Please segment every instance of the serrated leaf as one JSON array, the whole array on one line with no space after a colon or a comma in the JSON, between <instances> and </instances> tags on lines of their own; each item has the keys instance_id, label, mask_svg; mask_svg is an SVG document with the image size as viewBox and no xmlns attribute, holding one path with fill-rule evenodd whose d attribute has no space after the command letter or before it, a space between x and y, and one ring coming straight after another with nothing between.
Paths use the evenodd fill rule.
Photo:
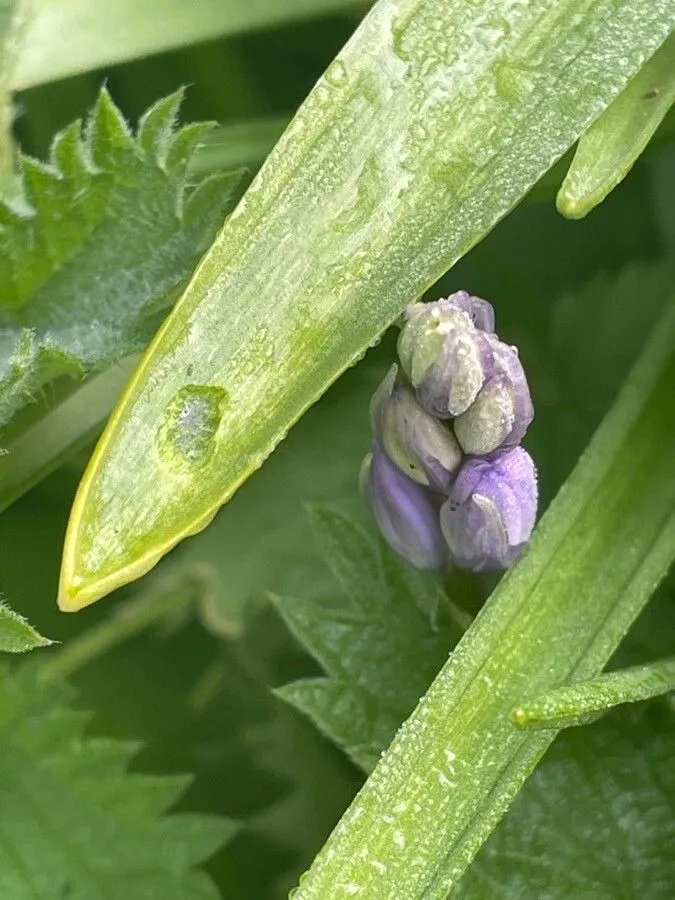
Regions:
<instances>
[{"instance_id":1,"label":"serrated leaf","mask_svg":"<svg viewBox=\"0 0 675 900\"><path fill-rule=\"evenodd\" d=\"M572 162L558 193L556 202L558 210L568 218L577 219L586 215L600 203L623 180L647 145L675 100L675 35L670 37L637 74L623 91L581 138Z\"/></svg>"},{"instance_id":2,"label":"serrated leaf","mask_svg":"<svg viewBox=\"0 0 675 900\"><path fill-rule=\"evenodd\" d=\"M332 602L314 597L303 599L276 597L275 602L290 630L323 667L329 677L296 682L278 690L278 694L310 717L324 733L341 745L357 764L369 771L446 659L450 649L459 638L459 632L434 630L429 614L412 595L386 579L376 546L368 536L350 520L325 508L317 508L311 514L320 550L343 594ZM382 546L383 555L392 552Z\"/></svg>"},{"instance_id":3,"label":"serrated leaf","mask_svg":"<svg viewBox=\"0 0 675 900\"><path fill-rule=\"evenodd\" d=\"M0 652L19 653L40 647L49 646L52 642L38 633L25 619L0 600Z\"/></svg>"},{"instance_id":4,"label":"serrated leaf","mask_svg":"<svg viewBox=\"0 0 675 900\"><path fill-rule=\"evenodd\" d=\"M62 609L77 610L147 571L178 542L204 528L222 505L260 465L300 416L400 313L505 215L602 110L665 39L675 19L674 1L609 3L587 0L542 0L538 4L467 3L462 0L379 0L307 98L196 272L188 288L142 360L102 438L77 493L65 545L59 595ZM208 416L209 428L194 427L191 412L199 408ZM191 447L189 454L172 436L184 435Z\"/></svg>"},{"instance_id":5,"label":"serrated leaf","mask_svg":"<svg viewBox=\"0 0 675 900\"><path fill-rule=\"evenodd\" d=\"M68 708L67 693L60 684L37 683L34 668L24 668L11 676L5 671L0 682L0 805L3 825L0 835L0 896L19 900L52 900L56 897L83 900L123 897L133 900L185 900L218 898L214 884L195 867L211 855L235 832L234 824L222 818L193 814L163 815L188 784L185 778L130 775L125 770L136 747L116 741L84 738L82 732L86 719Z\"/></svg>"},{"instance_id":6,"label":"serrated leaf","mask_svg":"<svg viewBox=\"0 0 675 900\"><path fill-rule=\"evenodd\" d=\"M675 715L657 704L642 711L612 715L595 725L565 733L551 749L451 896L463 900L510 900L536 898L542 900L641 898L668 900L675 894L675 819L672 814L675 803Z\"/></svg>"},{"instance_id":7,"label":"serrated leaf","mask_svg":"<svg viewBox=\"0 0 675 900\"><path fill-rule=\"evenodd\" d=\"M17 410L34 399L45 383L64 373L79 379L145 347L157 324L156 311L190 272L231 205L240 173L212 177L191 188L186 180L187 168L206 125L190 125L179 131L172 130L182 93L161 100L144 116L136 139L104 88L84 130L76 121L55 138L48 164L22 157L23 202L0 202L0 425L6 423Z\"/></svg>"}]
</instances>

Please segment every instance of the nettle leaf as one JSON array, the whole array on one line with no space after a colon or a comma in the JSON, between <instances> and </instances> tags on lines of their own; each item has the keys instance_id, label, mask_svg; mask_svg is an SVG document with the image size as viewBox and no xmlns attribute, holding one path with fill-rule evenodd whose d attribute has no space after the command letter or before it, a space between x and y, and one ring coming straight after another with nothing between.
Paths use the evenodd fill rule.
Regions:
<instances>
[{"instance_id":1,"label":"nettle leaf","mask_svg":"<svg viewBox=\"0 0 675 900\"><path fill-rule=\"evenodd\" d=\"M182 95L180 91L155 104L143 118L134 136L104 88L84 129L77 120L55 138L47 165L25 156L20 160L23 189L22 201L0 201L0 426L34 398L44 384L63 374L81 378L145 347L158 324L157 312L193 269L232 204L241 173L212 176L193 188L187 181L187 168L207 126L195 123L176 131L174 125Z\"/></svg>"},{"instance_id":2,"label":"nettle leaf","mask_svg":"<svg viewBox=\"0 0 675 900\"><path fill-rule=\"evenodd\" d=\"M465 900L536 898L540 900L565 900L571 896L611 900L620 897L648 897L652 900L670 900L675 892L675 819L672 812L675 805L675 717L662 703L642 709L609 716L594 726L571 730L559 738L451 896Z\"/></svg>"},{"instance_id":3,"label":"nettle leaf","mask_svg":"<svg viewBox=\"0 0 675 900\"><path fill-rule=\"evenodd\" d=\"M38 647L49 646L52 642L38 633L25 619L0 600L0 652L21 653Z\"/></svg>"},{"instance_id":4,"label":"nettle leaf","mask_svg":"<svg viewBox=\"0 0 675 900\"><path fill-rule=\"evenodd\" d=\"M127 766L138 747L121 741L84 738L82 733L86 717L67 707L67 690L58 682L37 682L34 667L23 668L11 676L5 671L0 682L0 804L3 826L0 835L0 896L16 900L65 897L71 900L123 897L133 900L214 900L219 896L209 877L194 867L214 853L234 832L235 826L225 819L199 814L162 815L185 790L189 778L127 774Z\"/></svg>"},{"instance_id":5,"label":"nettle leaf","mask_svg":"<svg viewBox=\"0 0 675 900\"><path fill-rule=\"evenodd\" d=\"M308 715L325 734L342 746L359 767L371 770L403 721L408 716L460 637L459 631L432 625L431 614L445 602L440 586L433 576L411 570L382 547L381 554L367 535L350 520L326 509L314 509L311 514L321 553L344 593L333 601L284 597L275 598L279 611L292 632L324 668L328 676L297 681L277 690L278 695Z\"/></svg>"}]
</instances>

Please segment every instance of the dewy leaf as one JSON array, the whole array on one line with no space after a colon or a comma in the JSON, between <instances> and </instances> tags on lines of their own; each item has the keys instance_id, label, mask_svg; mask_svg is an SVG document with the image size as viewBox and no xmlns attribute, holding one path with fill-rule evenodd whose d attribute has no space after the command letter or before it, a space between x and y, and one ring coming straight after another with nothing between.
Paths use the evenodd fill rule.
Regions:
<instances>
[{"instance_id":1,"label":"dewy leaf","mask_svg":"<svg viewBox=\"0 0 675 900\"><path fill-rule=\"evenodd\" d=\"M582 218L601 202L623 180L647 145L664 117L675 100L675 35L672 35L642 68L621 93L581 138L571 165L557 196L557 208L564 216L574 219Z\"/></svg>"},{"instance_id":2,"label":"dewy leaf","mask_svg":"<svg viewBox=\"0 0 675 900\"><path fill-rule=\"evenodd\" d=\"M76 121L55 139L49 165L24 157L21 162L25 199L21 205L0 202L0 426L38 394L43 384L64 373L79 378L145 347L157 324L157 311L164 300L189 274L232 201L240 174L211 177L192 189L186 182L186 169L205 126L190 125L174 133L173 125L181 97L180 93L167 97L146 113L135 138L104 89L83 134Z\"/></svg>"},{"instance_id":3,"label":"dewy leaf","mask_svg":"<svg viewBox=\"0 0 675 900\"><path fill-rule=\"evenodd\" d=\"M563 728L587 723L588 717L604 712L615 706L653 698L663 694L675 691L675 659L669 659L603 674L598 677L553 690L513 710L512 717L516 725L532 728Z\"/></svg>"},{"instance_id":4,"label":"dewy leaf","mask_svg":"<svg viewBox=\"0 0 675 900\"><path fill-rule=\"evenodd\" d=\"M300 884L295 900L348 897L358 891L374 900L393 896L445 900L553 739L555 732L521 730L511 722L511 709L554 688L598 675L675 557L675 404L675 302L671 302L619 397L576 468L538 526L527 552L497 587L410 718L405 723Z\"/></svg>"},{"instance_id":5,"label":"dewy leaf","mask_svg":"<svg viewBox=\"0 0 675 900\"><path fill-rule=\"evenodd\" d=\"M555 744L451 896L455 900L511 900L525 897L540 900L567 900L572 897L611 900L622 897L670 900L675 893L675 819L672 814L675 803L675 715L658 704L636 713L614 715L591 727L565 733Z\"/></svg>"},{"instance_id":6,"label":"dewy leaf","mask_svg":"<svg viewBox=\"0 0 675 900\"><path fill-rule=\"evenodd\" d=\"M59 592L61 609L76 610L148 571L176 543L206 526L220 506L265 459L299 417L411 301L492 228L601 111L667 35L675 19L675 0L615 3L608 0L543 0L537 4L467 3L462 0L379 0L303 105L200 266L176 309L160 330L111 419L78 492L68 530Z\"/></svg>"},{"instance_id":7,"label":"dewy leaf","mask_svg":"<svg viewBox=\"0 0 675 900\"><path fill-rule=\"evenodd\" d=\"M322 731L342 746L355 762L366 770L371 770L403 720L407 717L441 666L460 635L433 631L429 610L442 601L440 585L430 576L414 573L418 590L413 596L405 582L402 562L388 558L384 570L378 553L369 537L349 520L326 509L315 509L311 514L323 557L343 591L340 597L331 601L277 597L275 603L290 629L322 665L329 677L298 681L279 689L276 693L308 715ZM424 594L433 595L425 603ZM389 558L392 552L383 548Z\"/></svg>"},{"instance_id":8,"label":"dewy leaf","mask_svg":"<svg viewBox=\"0 0 675 900\"><path fill-rule=\"evenodd\" d=\"M335 582L317 554L310 521L305 508L308 503L330 505L351 516L366 519L368 514L358 492L358 469L370 443L369 400L387 370L393 351L388 340L385 346L370 352L362 364L347 371L306 415L268 461L220 512L209 529L184 545L174 564L180 569L191 563L207 568L211 575L212 590L207 594L203 609L206 624L218 633L229 635L240 633L251 599L264 597L267 592L318 599L335 594ZM166 563L173 567L173 558Z\"/></svg>"},{"instance_id":9,"label":"dewy leaf","mask_svg":"<svg viewBox=\"0 0 675 900\"><path fill-rule=\"evenodd\" d=\"M368 0L259 0L251 4L239 0L191 0L187 3L175 0L117 0L113 3L84 0L31 0L31 19L14 79L14 88L19 90L105 66L218 37L282 24L300 19L327 14L351 7L367 7Z\"/></svg>"},{"instance_id":10,"label":"dewy leaf","mask_svg":"<svg viewBox=\"0 0 675 900\"><path fill-rule=\"evenodd\" d=\"M130 775L125 771L137 747L119 741L83 738L84 718L66 705L67 695L59 682L36 684L34 667L20 669L14 676L3 671L0 683L0 806L3 815L0 836L0 896L20 900L53 900L64 896L71 900L94 900L117 897L140 900L151 897L168 900L215 900L219 895L209 877L194 868L211 855L235 832L233 823L217 817L193 814L163 815L183 792L189 778Z\"/></svg>"},{"instance_id":11,"label":"dewy leaf","mask_svg":"<svg viewBox=\"0 0 675 900\"><path fill-rule=\"evenodd\" d=\"M16 613L8 606L0 600L0 652L19 653L40 647L49 646L52 642L38 633L24 618Z\"/></svg>"}]
</instances>

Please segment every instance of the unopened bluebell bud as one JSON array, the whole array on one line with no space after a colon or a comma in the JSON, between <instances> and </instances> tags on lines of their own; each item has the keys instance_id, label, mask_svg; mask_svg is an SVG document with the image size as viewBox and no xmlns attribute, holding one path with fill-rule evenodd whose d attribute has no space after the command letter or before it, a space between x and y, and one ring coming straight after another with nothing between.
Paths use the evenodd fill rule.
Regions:
<instances>
[{"instance_id":1,"label":"unopened bluebell bud","mask_svg":"<svg viewBox=\"0 0 675 900\"><path fill-rule=\"evenodd\" d=\"M398 367L394 364L376 392L371 403L371 422L374 436L392 461L406 474L415 481L441 491L448 491L462 460L462 453L455 437L448 427L423 409L409 386L398 378Z\"/></svg>"},{"instance_id":2,"label":"unopened bluebell bud","mask_svg":"<svg viewBox=\"0 0 675 900\"><path fill-rule=\"evenodd\" d=\"M534 463L528 454L521 446L495 455L492 459L470 459L463 466L453 486L452 492L441 508L440 523L452 559L458 566L476 571L496 570L506 568L512 564L528 542L535 522L537 505L537 484Z\"/></svg>"},{"instance_id":3,"label":"unopened bluebell bud","mask_svg":"<svg viewBox=\"0 0 675 900\"><path fill-rule=\"evenodd\" d=\"M485 332L494 333L495 329L495 316L494 309L489 302L479 297L470 294L466 291L459 291L447 297L436 302L446 307L453 305L467 313L476 327Z\"/></svg>"},{"instance_id":4,"label":"unopened bluebell bud","mask_svg":"<svg viewBox=\"0 0 675 900\"><path fill-rule=\"evenodd\" d=\"M474 323L473 316L484 325L494 325L494 315L491 307L484 301L474 303L470 295L461 292L460 303L453 301L454 296L428 304L414 304L408 308L405 323L399 336L398 351L403 369L413 385L424 408L438 418L446 419L460 415L472 404L492 370L492 352L488 339L488 334Z\"/></svg>"},{"instance_id":5,"label":"unopened bluebell bud","mask_svg":"<svg viewBox=\"0 0 675 900\"><path fill-rule=\"evenodd\" d=\"M498 449L513 447L520 443L534 415L534 411L526 377L516 349L502 342L494 335L488 335L487 339L492 349L493 357L493 371L469 408L454 420L455 434L463 450L470 455L486 455Z\"/></svg>"},{"instance_id":6,"label":"unopened bluebell bud","mask_svg":"<svg viewBox=\"0 0 675 900\"><path fill-rule=\"evenodd\" d=\"M393 550L417 568L426 569L441 568L446 558L447 550L440 527L439 515L440 497L424 486L408 478L390 459L378 443L374 441L371 455L364 460L361 473L361 485L363 493L373 512L381 533Z\"/></svg>"}]
</instances>

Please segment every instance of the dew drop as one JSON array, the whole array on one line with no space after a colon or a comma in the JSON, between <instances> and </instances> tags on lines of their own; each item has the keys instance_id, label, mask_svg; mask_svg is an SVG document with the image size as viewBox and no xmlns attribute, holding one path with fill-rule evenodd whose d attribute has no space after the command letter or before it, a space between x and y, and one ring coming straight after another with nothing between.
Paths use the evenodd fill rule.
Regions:
<instances>
[{"instance_id":1,"label":"dew drop","mask_svg":"<svg viewBox=\"0 0 675 900\"><path fill-rule=\"evenodd\" d=\"M158 429L157 440L161 456L174 467L185 470L203 463L211 454L215 445L215 435L228 403L228 392L222 387L210 385L186 385L177 392L167 406L162 423Z\"/></svg>"},{"instance_id":2,"label":"dew drop","mask_svg":"<svg viewBox=\"0 0 675 900\"><path fill-rule=\"evenodd\" d=\"M345 82L347 77L347 71L343 63L338 58L327 68L325 75L326 80L331 84L337 87Z\"/></svg>"},{"instance_id":3,"label":"dew drop","mask_svg":"<svg viewBox=\"0 0 675 900\"><path fill-rule=\"evenodd\" d=\"M325 84L319 83L315 88L314 93L317 100L320 105L325 105L330 99L331 94L329 88Z\"/></svg>"},{"instance_id":4,"label":"dew drop","mask_svg":"<svg viewBox=\"0 0 675 900\"><path fill-rule=\"evenodd\" d=\"M511 104L522 103L531 94L535 87L534 72L532 67L516 61L507 62L497 61L493 67L496 91L499 97Z\"/></svg>"}]
</instances>

